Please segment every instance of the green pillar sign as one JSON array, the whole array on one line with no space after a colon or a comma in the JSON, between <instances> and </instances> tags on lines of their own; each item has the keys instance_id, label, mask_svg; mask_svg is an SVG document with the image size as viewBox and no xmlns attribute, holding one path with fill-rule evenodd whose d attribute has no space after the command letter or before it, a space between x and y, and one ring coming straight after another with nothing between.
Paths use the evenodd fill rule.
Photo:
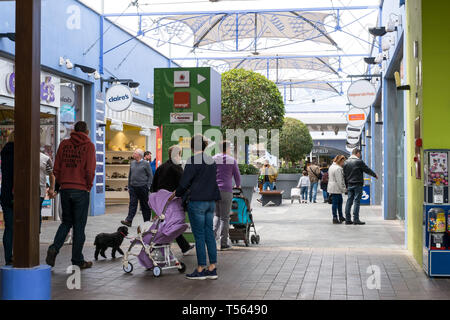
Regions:
<instances>
[{"instance_id":1,"label":"green pillar sign","mask_svg":"<svg viewBox=\"0 0 450 320\"><path fill-rule=\"evenodd\" d=\"M201 68L156 68L154 72L154 124L159 125L194 124L194 121L201 121L202 125L221 126L221 75L209 67L203 67Z\"/></svg>"}]
</instances>

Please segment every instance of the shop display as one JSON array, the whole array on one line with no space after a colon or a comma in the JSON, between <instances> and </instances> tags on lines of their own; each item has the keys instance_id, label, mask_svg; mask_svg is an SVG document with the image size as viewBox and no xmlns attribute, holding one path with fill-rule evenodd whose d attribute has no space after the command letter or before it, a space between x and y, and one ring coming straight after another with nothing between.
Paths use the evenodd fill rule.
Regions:
<instances>
[{"instance_id":1,"label":"shop display","mask_svg":"<svg viewBox=\"0 0 450 320\"><path fill-rule=\"evenodd\" d=\"M448 197L448 162L450 150L424 150L424 157L425 161L424 166L425 183L424 188L425 201L424 206L424 247L423 266L426 273L430 276L450 276L450 205Z\"/></svg>"},{"instance_id":2,"label":"shop display","mask_svg":"<svg viewBox=\"0 0 450 320\"><path fill-rule=\"evenodd\" d=\"M106 165L105 178L106 183L105 186L105 199L107 204L125 204L129 202L128 185L128 176L130 167L129 164L132 159L132 155L134 151L106 151L105 160Z\"/></svg>"}]
</instances>

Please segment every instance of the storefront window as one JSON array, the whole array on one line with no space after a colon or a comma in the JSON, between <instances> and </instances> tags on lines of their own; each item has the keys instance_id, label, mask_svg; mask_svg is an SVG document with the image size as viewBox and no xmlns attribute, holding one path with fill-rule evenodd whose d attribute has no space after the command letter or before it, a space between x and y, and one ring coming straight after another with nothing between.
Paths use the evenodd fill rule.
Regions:
<instances>
[{"instance_id":1,"label":"storefront window","mask_svg":"<svg viewBox=\"0 0 450 320\"><path fill-rule=\"evenodd\" d=\"M83 119L82 107L83 105L83 86L66 80L62 79L60 89L60 102L61 100L60 109L60 140L66 139L70 137L70 134L73 129L75 123Z\"/></svg>"}]
</instances>

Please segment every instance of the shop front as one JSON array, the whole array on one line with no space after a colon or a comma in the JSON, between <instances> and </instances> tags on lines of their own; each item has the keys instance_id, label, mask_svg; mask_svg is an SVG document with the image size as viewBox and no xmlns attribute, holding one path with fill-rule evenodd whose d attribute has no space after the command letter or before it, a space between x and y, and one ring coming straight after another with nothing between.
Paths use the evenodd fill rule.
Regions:
<instances>
[{"instance_id":1,"label":"shop front","mask_svg":"<svg viewBox=\"0 0 450 320\"><path fill-rule=\"evenodd\" d=\"M60 141L69 137L75 122L83 119L84 115L83 100L84 102L84 88L81 84L68 80L42 70L41 75L41 87L40 96L41 100L40 113L40 151L48 156L54 161L57 149ZM15 90L15 80L14 65L13 61L1 58L0 61L0 150L8 142L8 137L14 130L14 111L16 107L14 98ZM42 215L44 219L57 219L58 215L57 205L55 201L46 197L43 204ZM49 182L47 178L48 187Z\"/></svg>"},{"instance_id":2,"label":"shop front","mask_svg":"<svg viewBox=\"0 0 450 320\"><path fill-rule=\"evenodd\" d=\"M106 106L105 155L105 202L107 205L116 204L129 204L128 181L129 169L133 154L136 149L140 149L152 152L152 160L156 155L156 127L153 126L153 110L151 105L133 102L128 110L120 112L115 112Z\"/></svg>"}]
</instances>

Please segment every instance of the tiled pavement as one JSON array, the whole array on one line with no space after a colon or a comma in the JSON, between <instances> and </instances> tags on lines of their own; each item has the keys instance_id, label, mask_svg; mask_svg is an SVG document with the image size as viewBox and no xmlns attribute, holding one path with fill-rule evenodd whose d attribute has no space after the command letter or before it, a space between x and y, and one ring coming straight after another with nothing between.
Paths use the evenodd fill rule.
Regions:
<instances>
[{"instance_id":1,"label":"tiled pavement","mask_svg":"<svg viewBox=\"0 0 450 320\"><path fill-rule=\"evenodd\" d=\"M450 279L428 279L422 270L403 247L403 229L399 222L381 220L379 208L362 208L362 216L369 224L365 226L335 226L330 223L330 207L325 204L302 205L285 202L283 206L262 208L257 203L253 203L255 223L261 234L261 245L247 248L241 245L228 252L219 252L219 280L194 281L186 279L175 270L167 271L158 279L135 262L133 274L126 274L122 271L120 258L114 260L98 260L92 269L82 271L81 290L69 290L66 285L67 277L65 271L70 262L70 246L65 246L58 257L56 266L53 270L52 287L53 299L249 299L327 300L434 299L450 299ZM109 214L99 217L90 217L87 229L87 239L84 253L86 258L93 257L93 237L99 232L112 232L123 217L123 207L116 206L108 209ZM45 252L58 224L54 222L46 222L41 237L41 261L45 261ZM366 284L370 274L366 271L369 266L379 266L381 289L371 291ZM190 272L196 263L195 255L182 257ZM174 252L180 257L178 248L174 245Z\"/></svg>"}]
</instances>

